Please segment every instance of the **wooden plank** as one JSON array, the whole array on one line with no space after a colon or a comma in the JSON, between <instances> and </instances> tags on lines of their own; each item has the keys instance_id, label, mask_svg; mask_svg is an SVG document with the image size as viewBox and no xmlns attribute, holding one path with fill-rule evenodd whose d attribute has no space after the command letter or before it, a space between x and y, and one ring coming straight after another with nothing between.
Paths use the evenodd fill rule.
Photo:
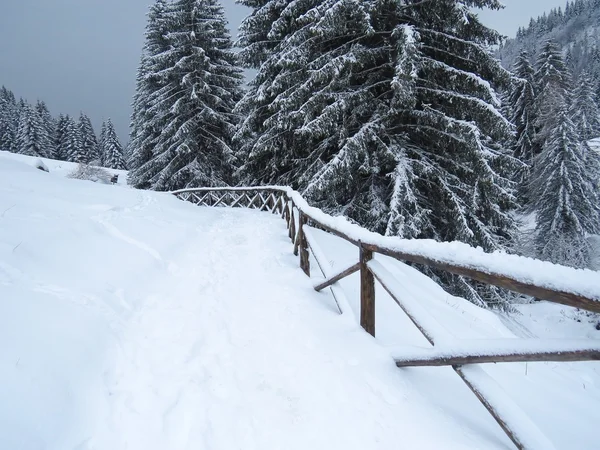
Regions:
<instances>
[{"instance_id":1,"label":"wooden plank","mask_svg":"<svg viewBox=\"0 0 600 450\"><path fill-rule=\"evenodd\" d=\"M250 209L260 209L255 207L255 201L260 198L258 193L251 198L250 202L247 207Z\"/></svg>"},{"instance_id":2,"label":"wooden plank","mask_svg":"<svg viewBox=\"0 0 600 450\"><path fill-rule=\"evenodd\" d=\"M484 339L463 341L459 340L451 345L427 349L412 347L394 349L393 356L398 367L424 366L450 366L472 364L512 362L562 362L585 361L600 361L600 344L589 340L535 339Z\"/></svg>"},{"instance_id":3,"label":"wooden plank","mask_svg":"<svg viewBox=\"0 0 600 450\"><path fill-rule=\"evenodd\" d=\"M314 287L315 291L320 291L334 284L344 278L358 271L361 267L361 263L358 262L333 276L328 278L324 281Z\"/></svg>"},{"instance_id":4,"label":"wooden plank","mask_svg":"<svg viewBox=\"0 0 600 450\"><path fill-rule=\"evenodd\" d=\"M333 271L330 263L328 259L321 248L310 227L305 227L304 231L304 235L312 252L314 258L322 274L325 278L329 278ZM333 284L330 288L335 302L340 313L349 316L352 323L356 323L356 318L344 292L339 285Z\"/></svg>"},{"instance_id":5,"label":"wooden plank","mask_svg":"<svg viewBox=\"0 0 600 450\"><path fill-rule=\"evenodd\" d=\"M240 204L242 200L244 200L247 195L245 192L246 191L241 191L238 196L237 199L235 199L231 205L232 208L236 207ZM234 198L232 192L232 199ZM232 191L233 192L237 193L238 192Z\"/></svg>"},{"instance_id":6,"label":"wooden plank","mask_svg":"<svg viewBox=\"0 0 600 450\"><path fill-rule=\"evenodd\" d=\"M494 418L506 434L519 450L553 450L554 446L531 420L497 383L497 382L480 367L471 365L465 367L457 366L453 367L456 372Z\"/></svg>"},{"instance_id":7,"label":"wooden plank","mask_svg":"<svg viewBox=\"0 0 600 450\"><path fill-rule=\"evenodd\" d=\"M388 293L393 300L397 303L407 316L428 341L432 346L437 341L451 341L453 338L437 320L417 302L411 301L409 296L402 296L402 287L389 271L378 261L374 260L369 262L369 269L382 286Z\"/></svg>"},{"instance_id":8,"label":"wooden plank","mask_svg":"<svg viewBox=\"0 0 600 450\"><path fill-rule=\"evenodd\" d=\"M483 388L478 388L474 386L460 369L461 366L452 366L454 370L477 397L507 435L519 449L535 450L548 448L552 449L553 445L543 446L549 442L528 417L508 396L502 400L502 407L497 405L497 399L486 398L487 394L483 392ZM370 270L394 300L400 305L407 315L431 345L435 345L435 339L442 335L442 341L452 342L445 335L447 333L434 328L435 319L419 305L412 305L408 306L398 291L397 287L390 282L391 274L376 260L369 263ZM525 445L524 437L529 435L521 425L512 420L506 414L512 415L513 413L521 417L521 423L525 423L532 435L536 437L535 442L542 442L544 445ZM494 381L490 378L488 385L493 385Z\"/></svg>"},{"instance_id":9,"label":"wooden plank","mask_svg":"<svg viewBox=\"0 0 600 450\"><path fill-rule=\"evenodd\" d=\"M226 198L229 198L229 193L227 192L223 193L222 194L212 206L214 207L218 206L225 201ZM227 206L227 204L224 205Z\"/></svg>"},{"instance_id":10,"label":"wooden plank","mask_svg":"<svg viewBox=\"0 0 600 450\"><path fill-rule=\"evenodd\" d=\"M369 269L368 264L373 258L373 252L361 246L360 247L360 260L359 264L360 274L360 297L361 301L360 320L360 324L367 332L373 336L375 336L375 286L374 277Z\"/></svg>"},{"instance_id":11,"label":"wooden plank","mask_svg":"<svg viewBox=\"0 0 600 450\"><path fill-rule=\"evenodd\" d=\"M282 220L283 219L285 219L285 208L287 204L287 195L283 194L280 194L278 201L279 206L281 215Z\"/></svg>"},{"instance_id":12,"label":"wooden plank","mask_svg":"<svg viewBox=\"0 0 600 450\"><path fill-rule=\"evenodd\" d=\"M372 251L383 254L402 261L407 261L431 267L455 274L464 276L483 283L503 288L523 294L561 304L600 313L600 302L568 292L561 292L513 279L503 275L483 272L475 269L447 264L422 255L415 255L389 249L373 245L365 245L366 248Z\"/></svg>"}]
</instances>

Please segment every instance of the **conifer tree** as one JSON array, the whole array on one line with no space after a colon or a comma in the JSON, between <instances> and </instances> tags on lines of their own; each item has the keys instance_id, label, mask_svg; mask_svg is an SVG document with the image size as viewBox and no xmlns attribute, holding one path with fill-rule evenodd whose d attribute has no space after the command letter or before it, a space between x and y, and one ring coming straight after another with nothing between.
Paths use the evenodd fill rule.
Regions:
<instances>
[{"instance_id":1,"label":"conifer tree","mask_svg":"<svg viewBox=\"0 0 600 450\"><path fill-rule=\"evenodd\" d=\"M586 239L586 233L600 233L600 199L594 187L584 153L584 145L580 142L576 127L569 117L567 105L565 104L558 111L545 146L536 163L533 182L537 213L536 242L539 257L555 263L581 268L589 267L589 245Z\"/></svg>"},{"instance_id":2,"label":"conifer tree","mask_svg":"<svg viewBox=\"0 0 600 450\"><path fill-rule=\"evenodd\" d=\"M49 158L54 158L56 151L55 147L56 123L49 110L45 102L38 100L35 108L39 117L41 125L44 131L44 140L43 144L44 152Z\"/></svg>"},{"instance_id":3,"label":"conifer tree","mask_svg":"<svg viewBox=\"0 0 600 450\"><path fill-rule=\"evenodd\" d=\"M78 125L81 141L82 151L86 156L87 162L91 162L93 161L100 165L101 161L100 149L90 118L82 112L80 114Z\"/></svg>"},{"instance_id":4,"label":"conifer tree","mask_svg":"<svg viewBox=\"0 0 600 450\"><path fill-rule=\"evenodd\" d=\"M18 153L29 156L38 157L47 157L45 145L48 139L44 127L42 126L40 118L35 108L28 104L22 108L16 140Z\"/></svg>"},{"instance_id":5,"label":"conifer tree","mask_svg":"<svg viewBox=\"0 0 600 450\"><path fill-rule=\"evenodd\" d=\"M169 48L159 56L165 68L158 72L149 65L152 75L158 77L164 85L150 96L144 119L151 130L151 147L133 149L141 158L147 158L149 149L152 154L149 161L140 163L135 160L131 178L135 187L147 187L158 190L168 190L192 186L222 185L230 182L231 164L232 160L231 139L236 122L233 109L241 94L242 73L237 66L222 6L215 0L179 0L165 5L166 10L163 14L170 29L165 35ZM132 142L138 142L137 136Z\"/></svg>"},{"instance_id":6,"label":"conifer tree","mask_svg":"<svg viewBox=\"0 0 600 450\"><path fill-rule=\"evenodd\" d=\"M515 81L509 100L512 112L511 121L516 126L516 135L514 153L517 158L530 166L532 162L535 137L535 114L534 110L536 94L534 88L535 83L534 78L534 70L530 62L526 51L522 51L519 55L515 63L513 71L514 75L519 78Z\"/></svg>"},{"instance_id":7,"label":"conifer tree","mask_svg":"<svg viewBox=\"0 0 600 450\"><path fill-rule=\"evenodd\" d=\"M325 1L321 0L257 1L241 1L254 10L241 29L242 61L259 71L238 111L246 118L237 136L241 143L241 174L246 182L292 184L303 191L316 204L333 213L343 213L370 229L397 236L461 241L490 250L501 248L515 227L508 211L513 205L512 182L507 178L515 162L500 145L510 136L511 125L502 114L494 86L508 82L509 77L486 49L501 40L497 33L484 27L463 2L447 0L433 2L380 0L365 2L354 0ZM498 299L495 293L478 293L463 280L453 280L454 291L479 302ZM500 8L498 1L471 1L469 6Z\"/></svg>"},{"instance_id":8,"label":"conifer tree","mask_svg":"<svg viewBox=\"0 0 600 450\"><path fill-rule=\"evenodd\" d=\"M552 125L555 121L558 113L565 105L570 103L570 87L571 75L565 63L559 48L554 41L548 40L544 45L538 57L536 64L535 80L537 97L535 103L536 131L536 138L534 152L537 156L541 152L552 130Z\"/></svg>"},{"instance_id":9,"label":"conifer tree","mask_svg":"<svg viewBox=\"0 0 600 450\"><path fill-rule=\"evenodd\" d=\"M66 161L85 164L89 162L88 155L83 150L79 129L76 121L68 115L59 120L58 133L59 142L57 146L57 153Z\"/></svg>"},{"instance_id":10,"label":"conifer tree","mask_svg":"<svg viewBox=\"0 0 600 450\"><path fill-rule=\"evenodd\" d=\"M19 108L13 93L5 87L3 85L0 91L0 150L13 152L17 152L17 133L19 118Z\"/></svg>"},{"instance_id":11,"label":"conifer tree","mask_svg":"<svg viewBox=\"0 0 600 450\"><path fill-rule=\"evenodd\" d=\"M150 187L150 182L144 177L139 179L137 169L143 166L152 159L155 142L166 124L161 122L167 118L155 108L151 108L152 104L157 104L163 89L169 83L163 71L175 62L166 57L171 45L167 37L171 27L166 0L156 0L149 10L145 36L145 42L136 79L136 90L133 101L130 129L130 145L131 154L128 160L128 164L131 170L129 177L129 183L137 187L146 189Z\"/></svg>"},{"instance_id":12,"label":"conifer tree","mask_svg":"<svg viewBox=\"0 0 600 450\"><path fill-rule=\"evenodd\" d=\"M102 142L103 166L108 168L120 170L126 170L127 168L123 155L123 149L120 143L111 120L109 118L103 125L104 134Z\"/></svg>"},{"instance_id":13,"label":"conifer tree","mask_svg":"<svg viewBox=\"0 0 600 450\"><path fill-rule=\"evenodd\" d=\"M68 120L68 116L60 114L57 119L54 145L55 153L55 158L62 161L66 161L67 157L65 145L65 137L67 124Z\"/></svg>"},{"instance_id":14,"label":"conifer tree","mask_svg":"<svg viewBox=\"0 0 600 450\"><path fill-rule=\"evenodd\" d=\"M101 165L105 168L105 159L104 150L103 150L105 146L107 129L106 121L102 121L101 129L98 143L99 145L99 149Z\"/></svg>"},{"instance_id":15,"label":"conifer tree","mask_svg":"<svg viewBox=\"0 0 600 450\"><path fill-rule=\"evenodd\" d=\"M573 93L573 102L571 110L571 117L577 128L581 140L587 141L594 138L600 137L600 109L596 102L594 89L590 78L588 74L584 72L578 78L575 89Z\"/></svg>"}]
</instances>

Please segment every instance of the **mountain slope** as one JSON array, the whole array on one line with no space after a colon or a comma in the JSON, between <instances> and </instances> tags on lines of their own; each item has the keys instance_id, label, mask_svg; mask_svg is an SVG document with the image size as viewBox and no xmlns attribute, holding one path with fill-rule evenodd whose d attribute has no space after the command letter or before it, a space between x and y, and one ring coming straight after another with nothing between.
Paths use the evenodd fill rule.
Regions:
<instances>
[{"instance_id":1,"label":"mountain slope","mask_svg":"<svg viewBox=\"0 0 600 450\"><path fill-rule=\"evenodd\" d=\"M549 39L556 41L563 50L572 69L577 76L583 69L591 74L600 90L600 0L577 0L569 3L566 9L554 9L536 19L532 18L528 26L519 30L516 37L508 40L499 51L499 55L505 67L511 68L520 50L524 49L528 51L533 61L543 45Z\"/></svg>"}]
</instances>

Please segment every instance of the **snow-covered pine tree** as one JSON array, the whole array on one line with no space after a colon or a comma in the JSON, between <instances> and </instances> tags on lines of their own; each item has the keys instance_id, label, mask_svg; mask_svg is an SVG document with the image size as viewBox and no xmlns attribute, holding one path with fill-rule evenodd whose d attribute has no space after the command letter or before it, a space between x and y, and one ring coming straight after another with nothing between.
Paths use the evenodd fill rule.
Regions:
<instances>
[{"instance_id":1,"label":"snow-covered pine tree","mask_svg":"<svg viewBox=\"0 0 600 450\"><path fill-rule=\"evenodd\" d=\"M103 166L107 168L122 170L126 170L127 168L126 163L123 157L123 149L120 143L113 125L111 119L109 119L103 124L104 136L102 142Z\"/></svg>"},{"instance_id":2,"label":"snow-covered pine tree","mask_svg":"<svg viewBox=\"0 0 600 450\"><path fill-rule=\"evenodd\" d=\"M552 130L552 126L558 113L565 105L570 103L570 89L571 75L562 56L560 49L554 41L548 40L543 46L536 63L536 71L534 75L537 96L535 103L536 134L534 154L540 154Z\"/></svg>"},{"instance_id":3,"label":"snow-covered pine tree","mask_svg":"<svg viewBox=\"0 0 600 450\"><path fill-rule=\"evenodd\" d=\"M101 129L98 142L100 156L101 166L105 167L104 152L103 150L105 146L107 128L106 130L106 121L102 121Z\"/></svg>"},{"instance_id":4,"label":"snow-covered pine tree","mask_svg":"<svg viewBox=\"0 0 600 450\"><path fill-rule=\"evenodd\" d=\"M100 149L90 118L82 112L80 114L78 125L81 141L82 151L86 156L86 162L93 162L98 166L101 162L101 156Z\"/></svg>"},{"instance_id":5,"label":"snow-covered pine tree","mask_svg":"<svg viewBox=\"0 0 600 450\"><path fill-rule=\"evenodd\" d=\"M17 146L17 152L24 155L36 157L48 157L45 146L48 140L48 137L36 109L29 104L25 104L22 108L19 123L16 142Z\"/></svg>"},{"instance_id":6,"label":"snow-covered pine tree","mask_svg":"<svg viewBox=\"0 0 600 450\"><path fill-rule=\"evenodd\" d=\"M152 142L152 156L149 161L132 170L132 179L135 187L147 187L158 190L168 190L192 186L222 185L230 182L231 164L232 159L231 140L236 123L233 109L241 94L242 72L237 66L223 9L217 0L179 0L166 5L167 10L164 14L170 27L166 35L170 47L161 57L167 66L159 74L167 83L151 96L146 119L161 133Z\"/></svg>"},{"instance_id":7,"label":"snow-covered pine tree","mask_svg":"<svg viewBox=\"0 0 600 450\"><path fill-rule=\"evenodd\" d=\"M52 116L45 102L38 100L35 108L39 117L41 125L44 130L44 138L43 147L45 150L45 154L50 158L55 158L56 148L55 150L56 130L56 122Z\"/></svg>"},{"instance_id":8,"label":"snow-covered pine tree","mask_svg":"<svg viewBox=\"0 0 600 450\"><path fill-rule=\"evenodd\" d=\"M54 145L55 153L55 158L62 161L66 161L67 157L65 145L65 138L67 123L68 121L66 116L62 114L59 114L56 125L56 129Z\"/></svg>"},{"instance_id":9,"label":"snow-covered pine tree","mask_svg":"<svg viewBox=\"0 0 600 450\"><path fill-rule=\"evenodd\" d=\"M600 109L596 101L595 96L594 87L588 74L584 72L578 77L576 84L575 82L576 87L573 93L573 100L571 108L571 117L577 128L581 140L587 141L594 138L600 137Z\"/></svg>"},{"instance_id":10,"label":"snow-covered pine tree","mask_svg":"<svg viewBox=\"0 0 600 450\"><path fill-rule=\"evenodd\" d=\"M245 182L263 184L280 183L304 189L313 175L344 146L350 134L370 132L363 126L383 102L379 96L385 93L385 73L390 74L389 56L370 24L369 3L352 0L328 2L317 0L295 0L288 2L265 2L255 5L253 14L242 23L239 45L243 46L240 57L246 66L259 70L237 110L244 120L237 134L242 164L239 172ZM246 6L252 6L256 3L247 1ZM269 19L278 15L277 21ZM370 131L378 129L376 124Z\"/></svg>"},{"instance_id":11,"label":"snow-covered pine tree","mask_svg":"<svg viewBox=\"0 0 600 450\"><path fill-rule=\"evenodd\" d=\"M166 55L169 55L170 43L167 37L170 27L170 18L166 13L168 9L166 0L157 0L149 9L145 35L145 42L141 57L136 79L136 90L133 101L130 128L130 144L131 154L127 161L130 168L129 183L137 187L146 189L150 187L149 180L139 179L137 169L149 162L152 158L155 141L166 124L160 121L165 120L165 115L151 107L160 97L163 88L167 85L168 81L163 72L166 68L173 64Z\"/></svg>"},{"instance_id":12,"label":"snow-covered pine tree","mask_svg":"<svg viewBox=\"0 0 600 450\"><path fill-rule=\"evenodd\" d=\"M76 121L68 115L59 120L58 130L58 136L59 142L57 146L57 154L61 156L66 161L86 164L88 161L88 155L83 150L79 128Z\"/></svg>"},{"instance_id":13,"label":"snow-covered pine tree","mask_svg":"<svg viewBox=\"0 0 600 450\"><path fill-rule=\"evenodd\" d=\"M251 15L242 22L236 46L241 48L240 61L245 67L258 70L256 76L249 84L246 94L238 104L235 111L244 119L236 134L236 145L239 149L238 160L242 163L238 175L244 184L271 184L278 183L299 188L297 173L290 173L295 169L301 172L306 167L300 163L309 150L310 143L303 146L294 140L295 124L288 121L278 120L283 112L283 105L295 87L307 79L308 66L307 51L299 51L295 58L287 59L282 56L284 49L293 51L297 44L289 45L288 41L293 34L303 27L300 18L318 1L290 0L285 1L267 0L240 0L239 3L253 9ZM301 147L301 153L296 152Z\"/></svg>"},{"instance_id":14,"label":"snow-covered pine tree","mask_svg":"<svg viewBox=\"0 0 600 450\"><path fill-rule=\"evenodd\" d=\"M530 166L533 158L533 149L535 138L535 114L534 110L536 94L534 88L535 84L534 77L535 72L529 60L528 52L522 51L517 58L513 68L513 74L518 78L514 80L509 101L512 113L511 122L516 126L516 134L514 152L516 158Z\"/></svg>"},{"instance_id":15,"label":"snow-covered pine tree","mask_svg":"<svg viewBox=\"0 0 600 450\"><path fill-rule=\"evenodd\" d=\"M569 117L568 107L565 102L555 115L543 152L537 157L533 177L533 192L536 199L537 220L536 233L536 244L539 257L552 262L580 268L589 267L589 244L585 237L587 233L600 233L600 199L593 185L589 166L586 162L584 145L580 142L576 127Z\"/></svg>"},{"instance_id":16,"label":"snow-covered pine tree","mask_svg":"<svg viewBox=\"0 0 600 450\"><path fill-rule=\"evenodd\" d=\"M17 132L19 120L19 107L13 93L5 87L0 88L0 150L12 152L17 152Z\"/></svg>"},{"instance_id":17,"label":"snow-covered pine tree","mask_svg":"<svg viewBox=\"0 0 600 450\"><path fill-rule=\"evenodd\" d=\"M511 126L500 112L500 103L492 86L509 81L509 76L486 49L501 40L497 33L484 27L464 2L447 0L436 2L378 0L372 1L293 1L242 2L255 9L241 29L242 57L248 66L259 64L258 74L242 104L246 120L238 135L242 137L242 175L250 181L296 184L312 201L331 212L345 214L367 227L391 235L461 241L490 250L501 248L515 227L508 211L513 205L512 185L507 176L514 161L499 144L510 136ZM453 280L454 291L482 304L482 296L463 280ZM475 1L470 6L500 8L497 1ZM269 22L269 13L285 10L280 19ZM492 302L499 299L495 292L485 292L484 299ZM279 134L271 132L275 125Z\"/></svg>"},{"instance_id":18,"label":"snow-covered pine tree","mask_svg":"<svg viewBox=\"0 0 600 450\"><path fill-rule=\"evenodd\" d=\"M534 160L536 132L535 107L536 96L534 75L535 71L530 62L528 53L523 49L517 58L513 67L514 78L508 99L509 115L516 132L513 142L513 155L523 164L516 169L515 179L518 185L519 204L525 205L529 204L528 195L532 164Z\"/></svg>"}]
</instances>

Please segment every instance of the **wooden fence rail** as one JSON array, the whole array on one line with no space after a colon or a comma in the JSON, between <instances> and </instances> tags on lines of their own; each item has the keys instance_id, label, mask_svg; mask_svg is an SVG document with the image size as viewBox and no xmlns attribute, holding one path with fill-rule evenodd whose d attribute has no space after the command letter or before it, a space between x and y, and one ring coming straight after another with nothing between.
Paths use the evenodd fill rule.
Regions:
<instances>
[{"instance_id":1,"label":"wooden fence rail","mask_svg":"<svg viewBox=\"0 0 600 450\"><path fill-rule=\"evenodd\" d=\"M301 269L310 277L310 249L326 280L315 285L316 291L330 287L341 313L349 308L337 282L354 273L360 272L360 324L370 335L375 336L375 279L402 309L434 348L408 351L394 358L398 367L417 366L451 366L458 375L481 402L518 449L546 449L554 447L512 400L507 398L500 400L493 394L498 388L494 380L475 365L483 363L546 361L583 361L600 360L600 346L581 341L571 342L542 342L531 340L513 339L500 343L491 339L488 343L464 341L454 350L451 344L456 341L439 330L435 321L424 308L402 295L402 288L397 281L374 256L380 254L402 261L415 263L467 277L474 280L553 302L600 313L600 299L580 292L571 292L517 279L506 273L442 261L418 252L408 252L370 242L363 242L343 229L333 225L328 216L309 207L297 193L283 187L255 187L190 189L172 192L179 198L201 206L216 207L242 207L280 214L285 220L294 248L294 254L299 256ZM328 264L313 235L313 228L321 229L355 245L358 251L358 262L337 273L332 273L326 268ZM443 347L445 341L449 342L449 347Z\"/></svg>"}]
</instances>

